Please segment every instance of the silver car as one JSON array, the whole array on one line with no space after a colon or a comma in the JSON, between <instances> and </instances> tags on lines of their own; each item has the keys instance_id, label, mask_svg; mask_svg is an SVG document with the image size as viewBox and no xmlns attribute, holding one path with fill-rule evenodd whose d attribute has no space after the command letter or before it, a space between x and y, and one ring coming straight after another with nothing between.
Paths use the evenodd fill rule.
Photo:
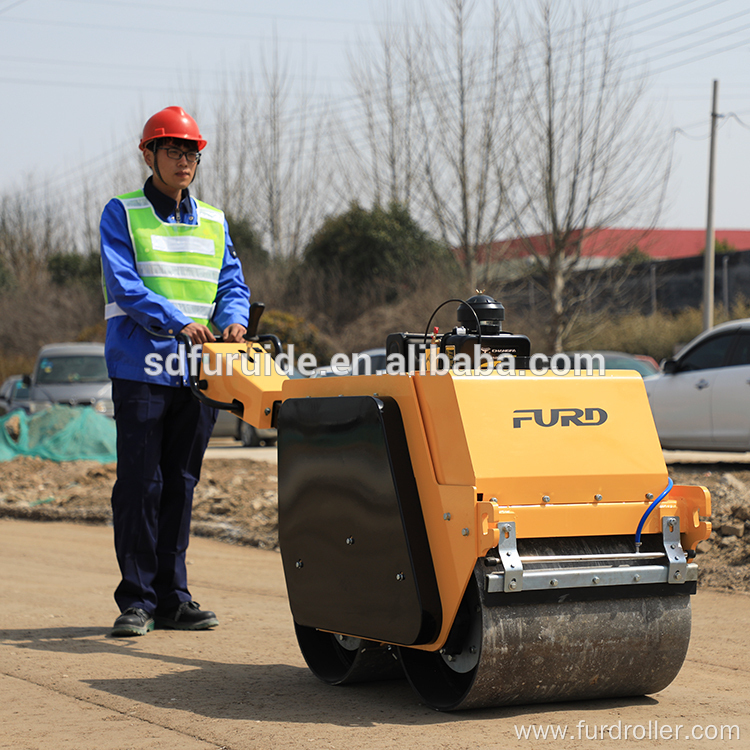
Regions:
<instances>
[{"instance_id":1,"label":"silver car","mask_svg":"<svg viewBox=\"0 0 750 750\"><path fill-rule=\"evenodd\" d=\"M386 371L387 363L387 356L385 348L373 348L352 355L353 366L332 368L332 366L325 366L317 368L310 378L317 378L346 375L380 374Z\"/></svg>"},{"instance_id":2,"label":"silver car","mask_svg":"<svg viewBox=\"0 0 750 750\"><path fill-rule=\"evenodd\" d=\"M28 412L35 412L54 404L63 404L73 406L91 406L99 413L112 417L114 413L110 380L108 376L104 353L104 343L58 343L44 346L39 350L33 372L31 376L25 375L23 381L28 388Z\"/></svg>"},{"instance_id":3,"label":"silver car","mask_svg":"<svg viewBox=\"0 0 750 750\"><path fill-rule=\"evenodd\" d=\"M0 387L0 417L18 408L17 404L19 397L24 397L24 392L25 388L22 375L12 375L5 380Z\"/></svg>"},{"instance_id":4,"label":"silver car","mask_svg":"<svg viewBox=\"0 0 750 750\"><path fill-rule=\"evenodd\" d=\"M716 451L750 451L750 318L728 322L701 334L692 341L673 359L667 359L662 364L662 373L644 379L661 444L665 449L686 449Z\"/></svg>"}]
</instances>

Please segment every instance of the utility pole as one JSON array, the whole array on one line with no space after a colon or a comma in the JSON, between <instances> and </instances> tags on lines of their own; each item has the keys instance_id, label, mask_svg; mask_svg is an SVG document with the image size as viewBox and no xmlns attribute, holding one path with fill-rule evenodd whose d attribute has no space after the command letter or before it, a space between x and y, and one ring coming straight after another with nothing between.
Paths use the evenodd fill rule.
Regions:
<instances>
[{"instance_id":1,"label":"utility pole","mask_svg":"<svg viewBox=\"0 0 750 750\"><path fill-rule=\"evenodd\" d=\"M718 107L718 80L713 80L713 98L711 118L711 127L709 165L707 223L704 259L703 319L703 331L713 328L714 314L715 245L714 214L715 155L716 151L716 126L719 115L717 111Z\"/></svg>"}]
</instances>

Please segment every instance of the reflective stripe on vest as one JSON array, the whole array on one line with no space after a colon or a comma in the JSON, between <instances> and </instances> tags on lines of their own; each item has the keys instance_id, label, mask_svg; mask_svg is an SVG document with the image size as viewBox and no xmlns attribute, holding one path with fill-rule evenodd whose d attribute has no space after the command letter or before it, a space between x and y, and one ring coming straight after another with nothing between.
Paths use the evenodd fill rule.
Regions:
<instances>
[{"instance_id":1,"label":"reflective stripe on vest","mask_svg":"<svg viewBox=\"0 0 750 750\"><path fill-rule=\"evenodd\" d=\"M137 268L139 275L143 278L161 276L206 281L218 284L220 269L188 264L170 264L151 261L146 262L137 262Z\"/></svg>"},{"instance_id":2,"label":"reflective stripe on vest","mask_svg":"<svg viewBox=\"0 0 750 750\"><path fill-rule=\"evenodd\" d=\"M183 314L196 320L211 320L215 308L215 304L208 305L177 300L170 300L171 303L180 310ZM114 302L105 305L105 320L114 317L127 315L127 313Z\"/></svg>"},{"instance_id":3,"label":"reflective stripe on vest","mask_svg":"<svg viewBox=\"0 0 750 750\"><path fill-rule=\"evenodd\" d=\"M163 222L155 213L151 204L140 190L118 197L126 210L129 233L135 252L136 268L146 287L166 298L186 316L206 326L212 317L225 246L224 216L221 211L196 200L198 221L196 225ZM105 300L105 319L126 314L116 303Z\"/></svg>"}]
</instances>

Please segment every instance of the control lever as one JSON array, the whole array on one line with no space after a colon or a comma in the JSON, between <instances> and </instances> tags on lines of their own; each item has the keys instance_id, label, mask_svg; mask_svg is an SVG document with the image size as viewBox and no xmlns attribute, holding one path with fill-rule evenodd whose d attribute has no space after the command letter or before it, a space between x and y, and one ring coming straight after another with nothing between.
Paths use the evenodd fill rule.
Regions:
<instances>
[{"instance_id":1,"label":"control lever","mask_svg":"<svg viewBox=\"0 0 750 750\"><path fill-rule=\"evenodd\" d=\"M257 331L261 317L265 309L265 304L258 302L254 302L250 305L249 312L247 331L244 337L245 340L252 343L260 343L265 341L269 341L273 344L274 351L272 357L282 353L282 347L280 339L276 335L270 334L266 334L258 335Z\"/></svg>"}]
</instances>

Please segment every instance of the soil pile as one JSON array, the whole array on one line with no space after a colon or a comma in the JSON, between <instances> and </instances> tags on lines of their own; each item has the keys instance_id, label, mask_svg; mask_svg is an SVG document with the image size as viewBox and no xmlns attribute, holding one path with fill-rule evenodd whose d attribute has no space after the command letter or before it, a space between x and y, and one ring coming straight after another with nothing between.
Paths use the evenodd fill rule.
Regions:
<instances>
[{"instance_id":1,"label":"soil pile","mask_svg":"<svg viewBox=\"0 0 750 750\"><path fill-rule=\"evenodd\" d=\"M93 461L79 461L58 463L30 457L20 457L0 464L0 516L45 521L62 520L111 524L110 495L116 476L115 463L103 464ZM277 466L268 462L216 459L204 461L201 479L195 493L192 532L197 535L213 537L232 542L269 549L278 549L277 520Z\"/></svg>"},{"instance_id":2,"label":"soil pile","mask_svg":"<svg viewBox=\"0 0 750 750\"><path fill-rule=\"evenodd\" d=\"M41 521L60 520L100 523L111 523L109 503L112 486L115 480L115 465L86 461L56 463L35 458L21 457L0 464L0 516L32 519ZM195 494L192 532L197 535L214 537L228 542L278 550L277 466L271 463L229 459L211 459L204 462L201 480ZM750 470L738 470L735 464L675 465L668 467L675 484L704 485L711 491L713 511L711 519L714 530L710 539L699 544L700 583L729 590L750 592Z\"/></svg>"}]
</instances>

